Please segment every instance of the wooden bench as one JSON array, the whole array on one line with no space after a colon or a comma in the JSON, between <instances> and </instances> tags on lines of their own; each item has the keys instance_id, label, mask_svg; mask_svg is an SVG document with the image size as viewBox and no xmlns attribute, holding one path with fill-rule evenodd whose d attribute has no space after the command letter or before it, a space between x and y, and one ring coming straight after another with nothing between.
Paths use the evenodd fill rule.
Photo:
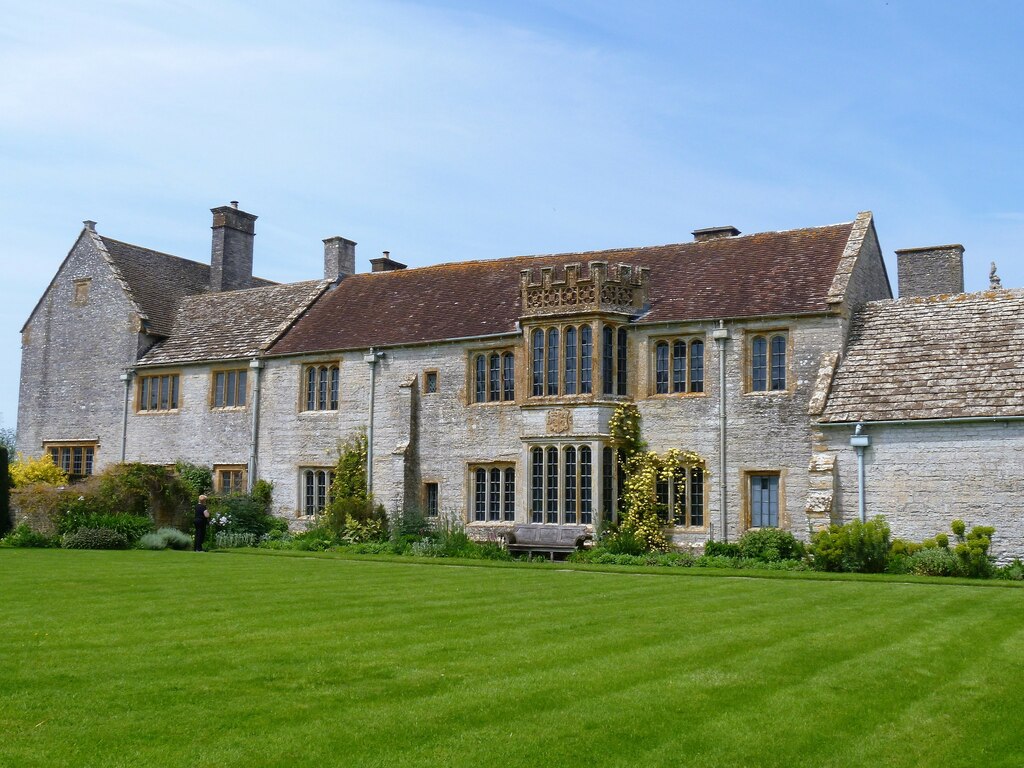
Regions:
<instances>
[{"instance_id":1,"label":"wooden bench","mask_svg":"<svg viewBox=\"0 0 1024 768\"><path fill-rule=\"evenodd\" d=\"M513 553L544 554L552 561L556 559L556 555L560 555L562 560L567 555L581 548L594 537L586 526L568 525L520 524L513 527L507 538L507 549Z\"/></svg>"}]
</instances>

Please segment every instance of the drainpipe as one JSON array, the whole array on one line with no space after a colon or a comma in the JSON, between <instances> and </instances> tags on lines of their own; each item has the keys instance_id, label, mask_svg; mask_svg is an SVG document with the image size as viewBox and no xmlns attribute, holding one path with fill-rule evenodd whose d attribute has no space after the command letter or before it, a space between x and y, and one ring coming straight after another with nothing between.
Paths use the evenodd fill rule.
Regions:
<instances>
[{"instance_id":1,"label":"drainpipe","mask_svg":"<svg viewBox=\"0 0 1024 768\"><path fill-rule=\"evenodd\" d=\"M126 454L127 432L130 395L130 385L134 372L133 370L129 369L120 375L120 379L124 384L124 396L120 462L123 463L126 461Z\"/></svg>"},{"instance_id":2,"label":"drainpipe","mask_svg":"<svg viewBox=\"0 0 1024 768\"><path fill-rule=\"evenodd\" d=\"M373 437L374 415L375 389L377 362L384 357L384 353L371 347L368 354L364 356L364 360L370 367L369 408L367 434L367 496L372 498L373 490Z\"/></svg>"},{"instance_id":3,"label":"drainpipe","mask_svg":"<svg viewBox=\"0 0 1024 768\"><path fill-rule=\"evenodd\" d=\"M260 406L261 380L261 372L263 365L263 361L258 359L252 359L249 364L253 379L250 446L247 470L247 492L251 493L256 478L257 468Z\"/></svg>"},{"instance_id":4,"label":"drainpipe","mask_svg":"<svg viewBox=\"0 0 1024 768\"><path fill-rule=\"evenodd\" d=\"M730 336L729 331L725 326L724 320L721 320L718 328L713 331L712 336L718 346L719 372L719 483L721 540L728 542L727 511L727 485L726 478L727 456L727 414L726 391L726 345Z\"/></svg>"},{"instance_id":5,"label":"drainpipe","mask_svg":"<svg viewBox=\"0 0 1024 768\"><path fill-rule=\"evenodd\" d=\"M855 428L855 432L850 439L850 445L855 448L857 453L858 465L857 471L858 489L858 506L859 518L862 523L866 521L865 478L865 470L864 459L865 449L870 445L871 439L869 435L863 433L864 424L858 423Z\"/></svg>"}]
</instances>

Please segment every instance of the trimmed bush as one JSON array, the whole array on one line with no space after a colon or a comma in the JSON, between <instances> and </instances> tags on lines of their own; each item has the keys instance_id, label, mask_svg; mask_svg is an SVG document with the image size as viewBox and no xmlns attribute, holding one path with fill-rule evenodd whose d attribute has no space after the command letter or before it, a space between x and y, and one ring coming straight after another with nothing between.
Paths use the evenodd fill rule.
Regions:
<instances>
[{"instance_id":1,"label":"trimmed bush","mask_svg":"<svg viewBox=\"0 0 1024 768\"><path fill-rule=\"evenodd\" d=\"M267 513L265 504L249 495L243 494L234 494L229 496L211 497L208 502L211 520L222 532L238 534L251 534L257 539L265 536L278 525L277 519Z\"/></svg>"},{"instance_id":2,"label":"trimmed bush","mask_svg":"<svg viewBox=\"0 0 1024 768\"><path fill-rule=\"evenodd\" d=\"M832 525L826 530L816 532L812 537L811 548L815 570L836 571L871 573L879 573L885 570L890 547L890 529L884 518L878 516L864 523L856 519L842 526Z\"/></svg>"},{"instance_id":3,"label":"trimmed bush","mask_svg":"<svg viewBox=\"0 0 1024 768\"><path fill-rule=\"evenodd\" d=\"M109 550L127 549L129 545L127 538L120 532L106 528L80 528L76 531L65 535L62 541L62 546L67 549L86 549Z\"/></svg>"},{"instance_id":4,"label":"trimmed bush","mask_svg":"<svg viewBox=\"0 0 1024 768\"><path fill-rule=\"evenodd\" d=\"M782 560L794 560L802 558L804 554L804 546L788 531L775 528L764 528L757 530L749 530L742 535L738 543L741 557L768 562L776 562Z\"/></svg>"}]
</instances>

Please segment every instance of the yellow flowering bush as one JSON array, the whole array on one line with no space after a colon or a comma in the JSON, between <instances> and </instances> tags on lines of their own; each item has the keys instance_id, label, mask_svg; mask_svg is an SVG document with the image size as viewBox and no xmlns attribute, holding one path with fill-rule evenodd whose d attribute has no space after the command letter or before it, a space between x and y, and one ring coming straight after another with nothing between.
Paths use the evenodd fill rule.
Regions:
<instances>
[{"instance_id":1,"label":"yellow flowering bush","mask_svg":"<svg viewBox=\"0 0 1024 768\"><path fill-rule=\"evenodd\" d=\"M38 483L43 483L51 485L67 485L69 480L67 474L54 464L51 454L47 453L37 458L26 458L19 452L16 460L9 465L9 473L13 487L18 488Z\"/></svg>"}]
</instances>

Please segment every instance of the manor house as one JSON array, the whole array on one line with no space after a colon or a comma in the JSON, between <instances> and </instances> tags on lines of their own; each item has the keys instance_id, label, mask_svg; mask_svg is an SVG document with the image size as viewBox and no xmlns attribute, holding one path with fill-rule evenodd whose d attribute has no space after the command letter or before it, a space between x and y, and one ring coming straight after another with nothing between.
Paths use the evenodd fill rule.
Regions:
<instances>
[{"instance_id":1,"label":"manor house","mask_svg":"<svg viewBox=\"0 0 1024 768\"><path fill-rule=\"evenodd\" d=\"M253 276L255 217L233 204L213 209L212 263L187 260L106 237L88 220L23 328L17 448L28 456L47 452L74 477L88 475L110 462L195 463L213 466L218 492L243 490L259 477L273 482L275 511L299 527L323 511L340 443L361 431L367 432L371 491L390 511L418 505L430 516L455 515L476 535L487 536L518 522L546 526L595 526L616 516L622 482L608 423L621 402L637 404L644 438L652 450L686 449L705 461L658 487L667 533L680 546L736 537L749 528L778 526L806 539L814 529L860 516L886 515L895 535L921 539L946 530L954 517L997 527L992 551L1001 558L1024 555L1024 358L1024 292L1000 288L965 294L961 245L898 250L899 300L894 298L870 212L840 224L743 236L734 226L696 229L687 243L591 252L466 261L409 269L385 252L366 274L355 271L355 242L338 236L325 239L323 279L281 285Z\"/></svg>"}]
</instances>

